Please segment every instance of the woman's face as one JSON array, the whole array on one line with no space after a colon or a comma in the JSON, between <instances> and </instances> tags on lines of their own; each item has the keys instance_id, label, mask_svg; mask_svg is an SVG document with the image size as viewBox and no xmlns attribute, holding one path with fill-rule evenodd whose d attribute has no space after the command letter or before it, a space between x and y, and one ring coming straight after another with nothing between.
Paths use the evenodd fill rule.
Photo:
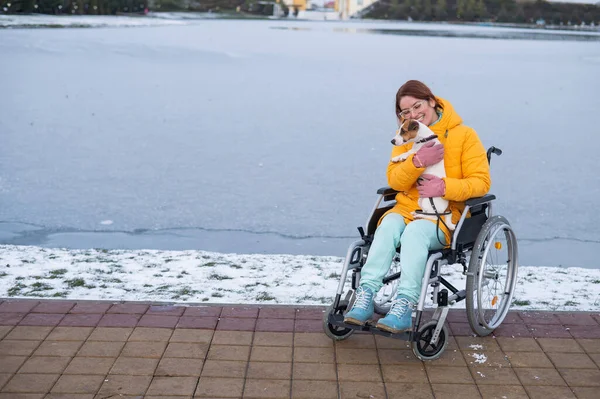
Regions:
<instances>
[{"instance_id":1,"label":"woman's face","mask_svg":"<svg viewBox=\"0 0 600 399\"><path fill-rule=\"evenodd\" d=\"M428 126L435 122L439 118L435 110L435 104L434 100L421 100L408 95L401 98L400 103L401 114L404 118L415 119Z\"/></svg>"}]
</instances>

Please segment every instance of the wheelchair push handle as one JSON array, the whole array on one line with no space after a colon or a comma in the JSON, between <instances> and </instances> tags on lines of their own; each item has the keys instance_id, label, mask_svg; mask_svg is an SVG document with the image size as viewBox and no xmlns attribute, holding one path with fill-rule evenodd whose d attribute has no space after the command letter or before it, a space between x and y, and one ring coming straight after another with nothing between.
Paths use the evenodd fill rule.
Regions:
<instances>
[{"instance_id":1,"label":"wheelchair push handle","mask_svg":"<svg viewBox=\"0 0 600 399\"><path fill-rule=\"evenodd\" d=\"M491 157L492 153L499 156L502 154L502 150L496 147L492 146L487 150L487 156L488 164L492 163L491 162Z\"/></svg>"}]
</instances>

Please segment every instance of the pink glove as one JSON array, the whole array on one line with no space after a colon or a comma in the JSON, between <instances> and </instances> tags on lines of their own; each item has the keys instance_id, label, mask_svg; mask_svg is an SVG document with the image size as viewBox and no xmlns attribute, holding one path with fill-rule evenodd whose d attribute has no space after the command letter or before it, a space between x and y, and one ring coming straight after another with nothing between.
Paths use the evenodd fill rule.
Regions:
<instances>
[{"instance_id":1,"label":"pink glove","mask_svg":"<svg viewBox=\"0 0 600 399\"><path fill-rule=\"evenodd\" d=\"M445 193L446 189L444 180L436 176L429 174L422 174L417 183L417 189L419 193L419 197L423 198L438 197L443 197Z\"/></svg>"},{"instance_id":2,"label":"pink glove","mask_svg":"<svg viewBox=\"0 0 600 399\"><path fill-rule=\"evenodd\" d=\"M413 157L413 162L414 166L418 168L422 168L433 165L441 161L444 157L444 148L442 144L435 144L433 141L428 142L419 149Z\"/></svg>"}]
</instances>

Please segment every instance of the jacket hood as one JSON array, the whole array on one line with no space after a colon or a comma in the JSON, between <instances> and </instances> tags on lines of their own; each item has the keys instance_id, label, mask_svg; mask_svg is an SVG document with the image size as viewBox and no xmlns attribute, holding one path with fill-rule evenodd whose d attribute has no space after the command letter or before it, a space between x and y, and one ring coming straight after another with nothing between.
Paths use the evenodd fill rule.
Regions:
<instances>
[{"instance_id":1,"label":"jacket hood","mask_svg":"<svg viewBox=\"0 0 600 399\"><path fill-rule=\"evenodd\" d=\"M439 135L443 135L447 131L459 125L463 122L462 118L456 112L454 108L450 102L440 97L436 97L436 98L443 108L442 116L440 120L430 128L433 132Z\"/></svg>"}]
</instances>

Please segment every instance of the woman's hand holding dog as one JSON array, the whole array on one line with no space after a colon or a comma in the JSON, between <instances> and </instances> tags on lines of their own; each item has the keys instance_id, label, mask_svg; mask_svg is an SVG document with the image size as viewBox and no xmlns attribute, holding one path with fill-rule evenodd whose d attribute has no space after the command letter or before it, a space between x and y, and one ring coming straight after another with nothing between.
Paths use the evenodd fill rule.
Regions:
<instances>
[{"instance_id":1,"label":"woman's hand holding dog","mask_svg":"<svg viewBox=\"0 0 600 399\"><path fill-rule=\"evenodd\" d=\"M434 175L428 174L424 174L417 180L417 189L419 193L419 197L423 198L438 197L443 197L446 189L444 180Z\"/></svg>"},{"instance_id":2,"label":"woman's hand holding dog","mask_svg":"<svg viewBox=\"0 0 600 399\"><path fill-rule=\"evenodd\" d=\"M444 156L444 148L442 144L436 144L432 140L424 145L417 151L413 157L413 163L415 167L420 168L424 168L435 164L443 160Z\"/></svg>"}]
</instances>

